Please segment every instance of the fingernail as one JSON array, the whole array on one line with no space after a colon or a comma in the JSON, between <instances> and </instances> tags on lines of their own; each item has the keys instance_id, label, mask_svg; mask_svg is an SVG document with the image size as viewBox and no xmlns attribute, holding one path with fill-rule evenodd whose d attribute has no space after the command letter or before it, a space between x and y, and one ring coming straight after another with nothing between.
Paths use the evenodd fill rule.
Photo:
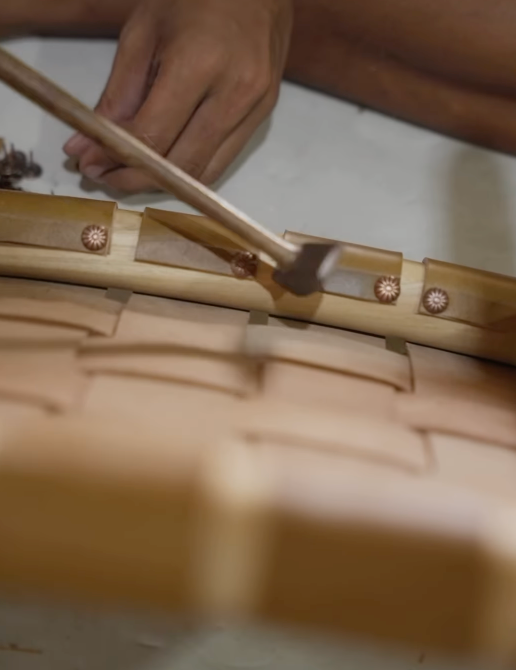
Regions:
<instances>
[{"instance_id":1,"label":"fingernail","mask_svg":"<svg viewBox=\"0 0 516 670\"><path fill-rule=\"evenodd\" d=\"M99 181L99 179L105 171L105 167L90 165L85 168L82 172L84 176L93 181Z\"/></svg>"},{"instance_id":2,"label":"fingernail","mask_svg":"<svg viewBox=\"0 0 516 670\"><path fill-rule=\"evenodd\" d=\"M64 152L71 156L76 156L82 153L90 144L90 140L79 132L73 136L68 141L63 148Z\"/></svg>"}]
</instances>

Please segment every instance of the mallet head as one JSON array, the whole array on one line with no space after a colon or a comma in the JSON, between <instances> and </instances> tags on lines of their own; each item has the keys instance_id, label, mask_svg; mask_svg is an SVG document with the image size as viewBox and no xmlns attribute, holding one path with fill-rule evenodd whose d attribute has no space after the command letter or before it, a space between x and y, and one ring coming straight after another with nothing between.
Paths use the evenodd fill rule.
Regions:
<instances>
[{"instance_id":1,"label":"mallet head","mask_svg":"<svg viewBox=\"0 0 516 670\"><path fill-rule=\"evenodd\" d=\"M286 268L276 268L273 277L276 282L294 294L301 296L307 296L322 290L324 281L336 268L341 258L342 248L339 244L308 243L300 246L293 262Z\"/></svg>"}]
</instances>

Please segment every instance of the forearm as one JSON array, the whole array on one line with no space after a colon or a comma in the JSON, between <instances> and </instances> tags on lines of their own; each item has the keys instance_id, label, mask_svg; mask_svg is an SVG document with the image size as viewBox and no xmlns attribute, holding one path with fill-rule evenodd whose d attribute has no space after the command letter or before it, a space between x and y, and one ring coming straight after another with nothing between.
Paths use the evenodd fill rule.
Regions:
<instances>
[{"instance_id":1,"label":"forearm","mask_svg":"<svg viewBox=\"0 0 516 670\"><path fill-rule=\"evenodd\" d=\"M436 15L435 24L430 21L431 9L425 0L394 0L390 3L368 0L358 3L347 0L296 0L296 19L287 71L288 78L421 125L464 139L504 151L516 152L516 77L510 69L515 57L508 58L509 35L516 24L516 18L501 30L501 3L490 0L472 0L468 3L451 3L442 9L442 19ZM484 17L484 38L475 40L479 13L484 7L488 10L495 9L493 17ZM457 4L467 4L474 20L459 22ZM412 26L414 33L420 30L419 42L406 26ZM512 9L512 0L504 13L507 20ZM473 1L478 2L478 13L471 12ZM424 30L420 23L425 12L427 19ZM441 5L440 0L432 0L433 4ZM495 25L500 29L495 37Z\"/></svg>"},{"instance_id":2,"label":"forearm","mask_svg":"<svg viewBox=\"0 0 516 670\"><path fill-rule=\"evenodd\" d=\"M117 35L139 0L9 0L5 2L0 2L0 33L5 35L22 34L67 35L91 35L98 36Z\"/></svg>"}]
</instances>

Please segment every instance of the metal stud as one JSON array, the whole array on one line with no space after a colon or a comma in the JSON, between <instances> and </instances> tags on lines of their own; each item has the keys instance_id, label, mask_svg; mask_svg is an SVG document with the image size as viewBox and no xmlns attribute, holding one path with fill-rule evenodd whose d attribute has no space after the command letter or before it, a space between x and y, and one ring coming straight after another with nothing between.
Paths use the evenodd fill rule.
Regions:
<instances>
[{"instance_id":1,"label":"metal stud","mask_svg":"<svg viewBox=\"0 0 516 670\"><path fill-rule=\"evenodd\" d=\"M426 311L435 315L443 313L449 307L449 296L443 289L437 288L430 288L425 293L423 297L423 305Z\"/></svg>"},{"instance_id":2,"label":"metal stud","mask_svg":"<svg viewBox=\"0 0 516 670\"><path fill-rule=\"evenodd\" d=\"M12 144L11 149L9 155L9 159L12 166L14 172L22 176L24 175L27 167L27 158L26 154L22 151L14 149L16 148Z\"/></svg>"},{"instance_id":3,"label":"metal stud","mask_svg":"<svg viewBox=\"0 0 516 670\"><path fill-rule=\"evenodd\" d=\"M14 183L11 179L4 177L0 174L0 190L17 191L21 191L23 190Z\"/></svg>"},{"instance_id":4,"label":"metal stud","mask_svg":"<svg viewBox=\"0 0 516 670\"><path fill-rule=\"evenodd\" d=\"M379 302L386 304L392 303L396 301L400 295L401 291L401 287L399 278L392 276L385 276L380 278L376 281L374 289L375 295Z\"/></svg>"},{"instance_id":5,"label":"metal stud","mask_svg":"<svg viewBox=\"0 0 516 670\"><path fill-rule=\"evenodd\" d=\"M84 228L81 237L81 241L86 248L91 251L99 251L105 248L108 240L108 234L107 229L103 226L91 225Z\"/></svg>"},{"instance_id":6,"label":"metal stud","mask_svg":"<svg viewBox=\"0 0 516 670\"><path fill-rule=\"evenodd\" d=\"M22 151L16 149L12 144L8 151L4 140L0 138L0 189L15 190L23 190L17 185L25 178L36 178L42 175L42 170L41 166L34 162L32 152L30 152L29 157Z\"/></svg>"},{"instance_id":7,"label":"metal stud","mask_svg":"<svg viewBox=\"0 0 516 670\"><path fill-rule=\"evenodd\" d=\"M258 259L256 255L248 251L241 251L234 255L231 261L231 269L235 277L239 279L245 279L256 275L258 264Z\"/></svg>"},{"instance_id":8,"label":"metal stud","mask_svg":"<svg viewBox=\"0 0 516 670\"><path fill-rule=\"evenodd\" d=\"M25 175L27 178L34 179L39 178L43 172L42 168L39 164L34 161L33 156L32 150L29 155L29 159L25 171Z\"/></svg>"}]
</instances>

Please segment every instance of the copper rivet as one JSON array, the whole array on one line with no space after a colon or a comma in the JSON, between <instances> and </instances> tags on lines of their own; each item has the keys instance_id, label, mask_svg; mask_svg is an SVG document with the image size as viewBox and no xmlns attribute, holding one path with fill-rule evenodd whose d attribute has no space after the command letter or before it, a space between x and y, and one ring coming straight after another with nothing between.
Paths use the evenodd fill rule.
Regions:
<instances>
[{"instance_id":1,"label":"copper rivet","mask_svg":"<svg viewBox=\"0 0 516 670\"><path fill-rule=\"evenodd\" d=\"M231 269L235 277L239 279L245 279L256 275L258 264L258 259L256 255L247 251L243 251L235 254L231 261Z\"/></svg>"},{"instance_id":2,"label":"copper rivet","mask_svg":"<svg viewBox=\"0 0 516 670\"><path fill-rule=\"evenodd\" d=\"M108 240L108 234L107 229L103 226L92 225L85 227L82 233L81 240L84 246L91 251L98 251L105 248Z\"/></svg>"},{"instance_id":3,"label":"copper rivet","mask_svg":"<svg viewBox=\"0 0 516 670\"><path fill-rule=\"evenodd\" d=\"M424 293L423 300L423 305L426 311L432 314L441 314L449 307L449 296L445 291L439 288L431 288Z\"/></svg>"},{"instance_id":4,"label":"copper rivet","mask_svg":"<svg viewBox=\"0 0 516 670\"><path fill-rule=\"evenodd\" d=\"M392 276L385 276L380 278L376 281L374 289L375 295L379 302L386 303L391 303L397 300L401 292L400 280L396 277Z\"/></svg>"}]
</instances>

